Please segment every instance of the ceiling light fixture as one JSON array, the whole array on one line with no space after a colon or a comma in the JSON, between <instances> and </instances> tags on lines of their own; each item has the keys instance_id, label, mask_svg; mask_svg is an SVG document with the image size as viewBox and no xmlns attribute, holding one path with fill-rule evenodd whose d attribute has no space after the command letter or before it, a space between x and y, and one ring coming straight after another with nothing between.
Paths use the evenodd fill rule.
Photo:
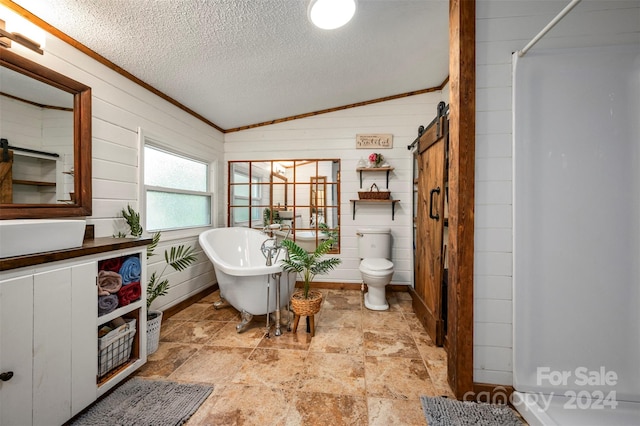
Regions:
<instances>
[{"instance_id":1,"label":"ceiling light fixture","mask_svg":"<svg viewBox=\"0 0 640 426\"><path fill-rule=\"evenodd\" d=\"M41 49L39 44L17 32L10 32L5 30L5 21L0 20L0 47L11 48L11 40L33 51L42 55L44 51Z\"/></svg>"},{"instance_id":2,"label":"ceiling light fixture","mask_svg":"<svg viewBox=\"0 0 640 426\"><path fill-rule=\"evenodd\" d=\"M329 30L338 28L344 25L350 21L354 15L356 10L356 0L311 0L308 9L308 17L311 22L319 28Z\"/></svg>"}]
</instances>

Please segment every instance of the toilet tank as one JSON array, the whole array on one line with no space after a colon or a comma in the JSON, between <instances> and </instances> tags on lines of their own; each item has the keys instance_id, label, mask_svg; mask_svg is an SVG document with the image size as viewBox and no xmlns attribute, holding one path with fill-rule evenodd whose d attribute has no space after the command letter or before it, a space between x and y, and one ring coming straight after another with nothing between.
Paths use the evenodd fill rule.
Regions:
<instances>
[{"instance_id":1,"label":"toilet tank","mask_svg":"<svg viewBox=\"0 0 640 426\"><path fill-rule=\"evenodd\" d=\"M391 260L391 230L388 228L362 228L357 230L358 242L358 251L360 259L371 258L385 258Z\"/></svg>"}]
</instances>

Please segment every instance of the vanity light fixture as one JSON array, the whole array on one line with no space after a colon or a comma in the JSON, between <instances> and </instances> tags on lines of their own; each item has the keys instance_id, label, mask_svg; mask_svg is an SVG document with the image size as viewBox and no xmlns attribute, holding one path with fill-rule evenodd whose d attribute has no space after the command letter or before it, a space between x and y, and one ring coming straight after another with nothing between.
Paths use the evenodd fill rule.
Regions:
<instances>
[{"instance_id":1,"label":"vanity light fixture","mask_svg":"<svg viewBox=\"0 0 640 426\"><path fill-rule=\"evenodd\" d=\"M5 21L0 19L0 47L11 48L11 42L13 41L39 54L43 55L43 50L41 49L39 44L17 32L10 32L5 30Z\"/></svg>"},{"instance_id":2,"label":"vanity light fixture","mask_svg":"<svg viewBox=\"0 0 640 426\"><path fill-rule=\"evenodd\" d=\"M319 28L329 30L338 28L348 23L354 15L356 10L356 0L311 0L308 7L308 17L311 22Z\"/></svg>"}]
</instances>

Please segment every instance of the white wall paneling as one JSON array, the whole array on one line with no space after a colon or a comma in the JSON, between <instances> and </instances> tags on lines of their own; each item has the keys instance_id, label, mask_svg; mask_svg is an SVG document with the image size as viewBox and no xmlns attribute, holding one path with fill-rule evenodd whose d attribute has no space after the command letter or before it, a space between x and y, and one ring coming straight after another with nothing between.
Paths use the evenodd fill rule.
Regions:
<instances>
[{"instance_id":1,"label":"white wall paneling","mask_svg":"<svg viewBox=\"0 0 640 426\"><path fill-rule=\"evenodd\" d=\"M511 346L504 335L506 327L511 325L512 319L496 328L490 318L482 316L490 309L512 298L512 248L506 241L507 235L513 232L512 208L512 177L506 165L512 161L511 53L523 47L568 4L569 0L539 1L532 0L518 1L478 0L476 11L476 93L477 97L476 130L476 172L474 290L474 304L481 316L475 315L475 327L481 330L474 335L474 381L478 382L509 385L513 383L511 355ZM637 1L583 1L577 6L532 49L594 46L598 45L635 44L639 43L640 7ZM502 344L497 351L496 340ZM498 333L495 337L486 330Z\"/></svg>"},{"instance_id":2,"label":"white wall paneling","mask_svg":"<svg viewBox=\"0 0 640 426\"><path fill-rule=\"evenodd\" d=\"M316 281L361 282L357 249L356 230L360 227L390 227L393 235L393 249L392 254L395 272L391 283L409 285L412 281L412 157L407 147L417 136L418 127L429 123L436 116L438 102L442 100L441 91L424 94L305 118L233 133L225 134L225 160L260 160L306 158L339 158L341 162L341 215L340 220L342 264L330 274L316 277ZM396 206L395 220L392 220L391 206L356 205L355 221L353 217L353 207L349 200L358 198L360 183L356 168L360 158L366 159L371 152L380 152L394 169L389 178L389 187L393 198L401 200ZM393 149L355 149L356 134L362 133L393 133ZM374 183L384 189L387 176L383 173L365 173L363 177L362 188L368 188Z\"/></svg>"},{"instance_id":3,"label":"white wall paneling","mask_svg":"<svg viewBox=\"0 0 640 426\"><path fill-rule=\"evenodd\" d=\"M120 210L129 204L138 210L140 189L138 162L139 150L137 132L139 127L175 144L177 148L189 153L197 153L198 157L213 161L223 157L223 134L96 61L53 36L46 34L46 52L42 56L26 52L23 56L92 87L93 187L93 215L87 218L87 222L94 225L96 237L111 236L122 228L122 221L118 219ZM160 307L166 308L214 283L215 279L212 266L203 261L181 274L171 276L171 288L169 294L163 298ZM184 232L177 233L165 232L162 243L174 245L185 243L196 244L195 236ZM224 194L222 179L216 177L215 197ZM214 213L215 220L222 221L223 212L216 209ZM214 206L219 207L224 205L222 201L215 199Z\"/></svg>"}]
</instances>

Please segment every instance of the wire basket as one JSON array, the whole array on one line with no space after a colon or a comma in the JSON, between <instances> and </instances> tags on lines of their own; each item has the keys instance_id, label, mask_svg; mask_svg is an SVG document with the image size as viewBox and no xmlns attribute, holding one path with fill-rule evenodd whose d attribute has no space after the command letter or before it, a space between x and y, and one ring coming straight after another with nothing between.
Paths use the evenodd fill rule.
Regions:
<instances>
[{"instance_id":1,"label":"wire basket","mask_svg":"<svg viewBox=\"0 0 640 426\"><path fill-rule=\"evenodd\" d=\"M126 323L111 331L103 337L98 338L98 376L101 377L105 375L115 368L127 362L130 357L133 341L136 331L135 325L136 319L125 319Z\"/></svg>"},{"instance_id":2,"label":"wire basket","mask_svg":"<svg viewBox=\"0 0 640 426\"><path fill-rule=\"evenodd\" d=\"M390 198L390 191L380 191L374 182L369 190L370 191L358 191L359 199L386 200ZM375 192L374 190L375 187Z\"/></svg>"}]
</instances>

